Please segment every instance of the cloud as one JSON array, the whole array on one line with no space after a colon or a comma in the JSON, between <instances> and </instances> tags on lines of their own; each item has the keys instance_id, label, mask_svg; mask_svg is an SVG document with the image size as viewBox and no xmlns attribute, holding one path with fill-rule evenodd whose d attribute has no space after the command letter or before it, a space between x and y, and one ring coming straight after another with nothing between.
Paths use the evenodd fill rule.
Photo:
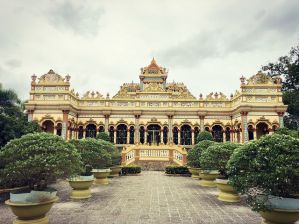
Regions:
<instances>
[{"instance_id":1,"label":"cloud","mask_svg":"<svg viewBox=\"0 0 299 224\"><path fill-rule=\"evenodd\" d=\"M48 15L50 23L55 27L63 30L66 29L70 30L77 34L84 35L90 35L94 36L98 33L99 29L99 21L101 17L102 17L104 13L104 9L100 7L89 4L84 4L77 5L73 2L65 1L61 4L57 4L50 10Z\"/></svg>"},{"instance_id":2,"label":"cloud","mask_svg":"<svg viewBox=\"0 0 299 224\"><path fill-rule=\"evenodd\" d=\"M10 59L5 61L5 65L10 68L18 68L22 66L22 61L17 59Z\"/></svg>"}]
</instances>

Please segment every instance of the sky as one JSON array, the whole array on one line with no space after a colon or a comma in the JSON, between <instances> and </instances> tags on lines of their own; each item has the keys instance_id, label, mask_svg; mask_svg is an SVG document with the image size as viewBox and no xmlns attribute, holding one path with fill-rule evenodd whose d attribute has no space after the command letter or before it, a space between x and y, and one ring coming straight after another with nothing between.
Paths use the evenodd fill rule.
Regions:
<instances>
[{"instance_id":1,"label":"sky","mask_svg":"<svg viewBox=\"0 0 299 224\"><path fill-rule=\"evenodd\" d=\"M22 100L28 100L32 73L38 76L46 73L51 69L63 76L69 74L71 78L71 87L82 96L88 90L98 91L104 95L108 94L115 95L122 83L139 82L140 67L146 67L154 56L158 64L169 69L168 81L184 82L194 96L198 97L201 92L204 96L212 92L222 92L228 96L240 87L240 82L239 78L243 75L248 78L258 72L262 65L277 61L278 57L288 54L292 46L299 45L299 0L252 0L248 1L234 0L142 0L60 0L25 0L0 0L0 82L4 88L12 88L17 92Z\"/></svg>"}]
</instances>

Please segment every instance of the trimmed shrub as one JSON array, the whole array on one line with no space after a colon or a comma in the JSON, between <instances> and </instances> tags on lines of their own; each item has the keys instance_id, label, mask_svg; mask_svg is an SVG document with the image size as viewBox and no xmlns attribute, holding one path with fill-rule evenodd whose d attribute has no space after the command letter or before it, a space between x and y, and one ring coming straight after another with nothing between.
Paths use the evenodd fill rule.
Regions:
<instances>
[{"instance_id":1,"label":"trimmed shrub","mask_svg":"<svg viewBox=\"0 0 299 224\"><path fill-rule=\"evenodd\" d=\"M44 190L48 183L57 179L73 175L74 174L80 173L82 165L80 155L74 146L64 141L61 137L45 133L34 133L25 135L18 139L11 140L8 144L1 149L0 154L0 187L3 188L18 187L23 185L29 185L31 189Z\"/></svg>"},{"instance_id":2,"label":"trimmed shrub","mask_svg":"<svg viewBox=\"0 0 299 224\"><path fill-rule=\"evenodd\" d=\"M87 139L74 140L70 140L69 143L73 144L81 155L83 164L92 166L92 168L96 169L100 169L110 167L112 164L111 157L111 153L114 149L114 145L110 143L103 140L97 140L93 138L85 138Z\"/></svg>"},{"instance_id":3,"label":"trimmed shrub","mask_svg":"<svg viewBox=\"0 0 299 224\"><path fill-rule=\"evenodd\" d=\"M207 131L202 131L198 134L197 141L198 142L206 140L214 141L214 139L211 133Z\"/></svg>"},{"instance_id":4,"label":"trimmed shrub","mask_svg":"<svg viewBox=\"0 0 299 224\"><path fill-rule=\"evenodd\" d=\"M172 166L167 166L165 169L165 173L168 174L177 174L190 175L190 173L187 167L185 166L180 166L170 165Z\"/></svg>"},{"instance_id":5,"label":"trimmed shrub","mask_svg":"<svg viewBox=\"0 0 299 224\"><path fill-rule=\"evenodd\" d=\"M276 134L280 134L289 135L295 138L299 138L299 131L295 130L291 130L287 128L280 128L274 133Z\"/></svg>"},{"instance_id":6,"label":"trimmed shrub","mask_svg":"<svg viewBox=\"0 0 299 224\"><path fill-rule=\"evenodd\" d=\"M228 178L226 166L232 154L236 148L240 146L240 144L232 143L227 142L227 143L214 144L210 146L205 150L202 152L200 160L201 168L205 170L218 170L221 176L225 178Z\"/></svg>"},{"instance_id":7,"label":"trimmed shrub","mask_svg":"<svg viewBox=\"0 0 299 224\"><path fill-rule=\"evenodd\" d=\"M299 139L286 135L272 134L274 135L267 135L256 141L253 141L236 149L230 159L227 166L231 184L239 192L248 196L248 203L253 209L258 211L260 210L269 209L269 205L267 205L268 195L272 195L280 197L294 197L299 191Z\"/></svg>"},{"instance_id":8,"label":"trimmed shrub","mask_svg":"<svg viewBox=\"0 0 299 224\"><path fill-rule=\"evenodd\" d=\"M102 140L110 142L110 138L108 134L105 132L99 132L96 137L96 139Z\"/></svg>"},{"instance_id":9,"label":"trimmed shrub","mask_svg":"<svg viewBox=\"0 0 299 224\"><path fill-rule=\"evenodd\" d=\"M128 165L123 167L122 168L122 173L123 175L130 174L137 174L141 173L141 167L136 165Z\"/></svg>"},{"instance_id":10,"label":"trimmed shrub","mask_svg":"<svg viewBox=\"0 0 299 224\"><path fill-rule=\"evenodd\" d=\"M203 150L207 149L210 145L215 144L217 144L214 141L204 140L197 144L191 149L188 151L187 158L187 165L191 167L198 168L200 167L200 158L203 151Z\"/></svg>"}]
</instances>

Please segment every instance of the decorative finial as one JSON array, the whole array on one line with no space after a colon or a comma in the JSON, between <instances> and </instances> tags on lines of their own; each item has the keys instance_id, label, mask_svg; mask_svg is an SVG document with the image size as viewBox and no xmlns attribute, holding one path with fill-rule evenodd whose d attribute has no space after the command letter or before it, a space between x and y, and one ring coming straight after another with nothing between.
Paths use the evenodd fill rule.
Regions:
<instances>
[{"instance_id":1,"label":"decorative finial","mask_svg":"<svg viewBox=\"0 0 299 224\"><path fill-rule=\"evenodd\" d=\"M32 82L35 83L37 77L34 73L31 77L32 78Z\"/></svg>"},{"instance_id":2,"label":"decorative finial","mask_svg":"<svg viewBox=\"0 0 299 224\"><path fill-rule=\"evenodd\" d=\"M69 82L71 77L69 74L65 76L66 82Z\"/></svg>"},{"instance_id":3,"label":"decorative finial","mask_svg":"<svg viewBox=\"0 0 299 224\"><path fill-rule=\"evenodd\" d=\"M242 75L240 79L241 83L241 84L245 84L245 82L246 78Z\"/></svg>"},{"instance_id":4,"label":"decorative finial","mask_svg":"<svg viewBox=\"0 0 299 224\"><path fill-rule=\"evenodd\" d=\"M107 93L106 98L107 99L109 99L109 93Z\"/></svg>"},{"instance_id":5,"label":"decorative finial","mask_svg":"<svg viewBox=\"0 0 299 224\"><path fill-rule=\"evenodd\" d=\"M231 93L230 98L233 98L233 93Z\"/></svg>"},{"instance_id":6,"label":"decorative finial","mask_svg":"<svg viewBox=\"0 0 299 224\"><path fill-rule=\"evenodd\" d=\"M203 98L203 94L201 93L200 92L199 98L202 99Z\"/></svg>"}]
</instances>

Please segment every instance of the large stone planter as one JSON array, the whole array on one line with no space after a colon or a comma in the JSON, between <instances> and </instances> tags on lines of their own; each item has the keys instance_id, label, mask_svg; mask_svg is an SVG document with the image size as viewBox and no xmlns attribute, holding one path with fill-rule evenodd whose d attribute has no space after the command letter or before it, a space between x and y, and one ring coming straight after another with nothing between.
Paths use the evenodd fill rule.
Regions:
<instances>
[{"instance_id":1,"label":"large stone planter","mask_svg":"<svg viewBox=\"0 0 299 224\"><path fill-rule=\"evenodd\" d=\"M195 179L199 179L199 175L201 170L200 168L188 167L188 169L191 174L191 178Z\"/></svg>"},{"instance_id":2,"label":"large stone planter","mask_svg":"<svg viewBox=\"0 0 299 224\"><path fill-rule=\"evenodd\" d=\"M207 187L216 187L216 183L215 181L219 174L219 172L217 171L213 171L214 170L210 171L201 171L200 177L203 179L200 181L200 186Z\"/></svg>"},{"instance_id":3,"label":"large stone planter","mask_svg":"<svg viewBox=\"0 0 299 224\"><path fill-rule=\"evenodd\" d=\"M228 180L226 179L216 179L216 183L217 187L219 190L220 191L218 196L218 200L228 202L238 202L241 200L239 195L238 194L230 184L228 184Z\"/></svg>"},{"instance_id":4,"label":"large stone planter","mask_svg":"<svg viewBox=\"0 0 299 224\"><path fill-rule=\"evenodd\" d=\"M83 199L90 198L91 196L91 192L90 188L92 185L94 181L93 177L89 179L82 179L78 178L72 179L69 180L69 183L72 188L72 190L70 194L70 198L75 199Z\"/></svg>"},{"instance_id":5,"label":"large stone planter","mask_svg":"<svg viewBox=\"0 0 299 224\"><path fill-rule=\"evenodd\" d=\"M295 224L298 219L299 221L299 210L287 210L279 209L275 209L270 211L260 212L260 213L263 218L262 224Z\"/></svg>"},{"instance_id":6,"label":"large stone planter","mask_svg":"<svg viewBox=\"0 0 299 224\"><path fill-rule=\"evenodd\" d=\"M108 176L111 177L118 177L120 172L121 172L122 167L120 166L113 166L115 167L110 167L111 171L110 175Z\"/></svg>"},{"instance_id":7,"label":"large stone planter","mask_svg":"<svg viewBox=\"0 0 299 224\"><path fill-rule=\"evenodd\" d=\"M107 178L109 175L111 171L110 169L93 169L92 172L93 173L95 178L96 178L94 182L96 184L101 185L105 185L109 184L108 178Z\"/></svg>"},{"instance_id":8,"label":"large stone planter","mask_svg":"<svg viewBox=\"0 0 299 224\"><path fill-rule=\"evenodd\" d=\"M46 213L50 210L53 205L58 199L57 195L56 197L50 200L44 202L36 203L14 203L9 200L5 201L5 205L6 204L10 207L12 211L17 217L17 219L12 223L17 224L49 224L49 220L47 216L46 218Z\"/></svg>"}]
</instances>

